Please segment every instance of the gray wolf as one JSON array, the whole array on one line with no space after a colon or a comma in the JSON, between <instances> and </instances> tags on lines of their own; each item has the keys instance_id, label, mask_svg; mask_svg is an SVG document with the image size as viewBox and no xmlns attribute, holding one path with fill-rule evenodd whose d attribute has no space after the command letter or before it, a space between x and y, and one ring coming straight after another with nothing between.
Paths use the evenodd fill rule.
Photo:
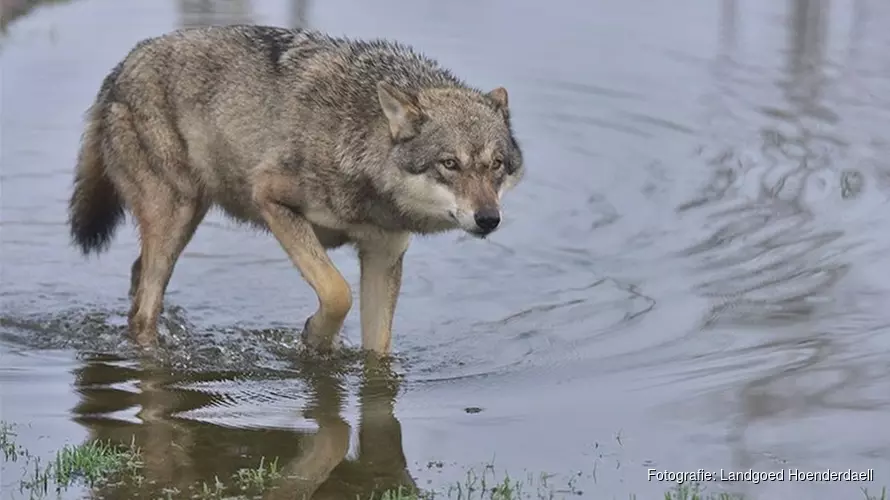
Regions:
<instances>
[{"instance_id":1,"label":"gray wolf","mask_svg":"<svg viewBox=\"0 0 890 500\"><path fill-rule=\"evenodd\" d=\"M303 340L316 349L333 348L352 302L351 287L329 259L326 250L348 244L356 248L360 264L360 316L363 349L382 354L390 353L393 317L401 285L403 258L413 234L426 235L459 229L483 238L500 226L502 195L515 186L524 174L522 153L511 126L507 92L502 86L486 92L469 86L434 60L401 43L384 40L353 40L312 31L250 25L186 28L139 42L105 79L86 117L69 206L69 224L73 241L85 255L106 249L127 211L137 222L142 248L131 269L129 329L138 344L148 346L157 341L157 324L166 287L181 253L210 207L217 207L234 219L270 231L316 294L320 305L304 325Z\"/></svg>"}]
</instances>

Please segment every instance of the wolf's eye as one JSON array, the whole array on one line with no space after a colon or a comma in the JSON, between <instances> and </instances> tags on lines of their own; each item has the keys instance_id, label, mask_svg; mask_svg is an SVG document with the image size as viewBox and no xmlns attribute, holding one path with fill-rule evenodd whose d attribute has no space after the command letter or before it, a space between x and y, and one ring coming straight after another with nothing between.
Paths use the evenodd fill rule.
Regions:
<instances>
[{"instance_id":1,"label":"wolf's eye","mask_svg":"<svg viewBox=\"0 0 890 500\"><path fill-rule=\"evenodd\" d=\"M500 159L494 159L491 164L491 169L495 171L500 170L503 166L503 161Z\"/></svg>"},{"instance_id":2,"label":"wolf's eye","mask_svg":"<svg viewBox=\"0 0 890 500\"><path fill-rule=\"evenodd\" d=\"M457 170L459 166L457 161L449 158L450 159L445 159L440 161L441 164L445 169L450 170Z\"/></svg>"}]
</instances>

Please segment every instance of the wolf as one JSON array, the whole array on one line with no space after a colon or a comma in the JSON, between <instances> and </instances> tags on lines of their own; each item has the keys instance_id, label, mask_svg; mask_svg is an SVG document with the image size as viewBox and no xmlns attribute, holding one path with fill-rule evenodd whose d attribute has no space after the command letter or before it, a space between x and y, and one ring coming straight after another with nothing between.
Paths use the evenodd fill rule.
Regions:
<instances>
[{"instance_id":1,"label":"wolf","mask_svg":"<svg viewBox=\"0 0 890 500\"><path fill-rule=\"evenodd\" d=\"M236 221L270 232L317 295L318 307L303 325L302 339L309 347L323 350L336 347L342 325L353 304L351 287L329 258L326 251L345 245L355 247L360 264L360 313L362 349L384 355L391 351L392 324L402 279L403 258L412 236L461 230L483 239L501 225L503 195L518 184L524 173L523 155L514 133L506 89L500 86L486 92L471 86L413 46L383 38L362 40L310 30L254 25L229 25L177 30L138 42L104 79L93 104L87 109L69 205L69 224L72 241L85 256L105 250L128 212L137 224L142 248L131 269L129 331L139 346L154 346L164 294L177 260L210 208L217 208Z\"/></svg>"}]
</instances>

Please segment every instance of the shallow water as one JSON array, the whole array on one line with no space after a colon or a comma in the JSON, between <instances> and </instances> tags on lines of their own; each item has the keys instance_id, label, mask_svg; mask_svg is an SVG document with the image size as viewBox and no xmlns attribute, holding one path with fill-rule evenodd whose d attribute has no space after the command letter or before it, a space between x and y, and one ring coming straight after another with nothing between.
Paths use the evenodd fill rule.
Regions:
<instances>
[{"instance_id":1,"label":"shallow water","mask_svg":"<svg viewBox=\"0 0 890 500\"><path fill-rule=\"evenodd\" d=\"M20 423L19 442L40 455L93 436L140 443L156 489L210 480L274 455L290 467L330 472L317 498L339 498L394 484L441 486L493 460L497 469L576 475L584 498L655 498L672 485L647 479L647 470L875 469L875 483L713 483L706 486L763 499L835 499L890 485L890 284L890 223L885 215L890 188L890 30L890 5L882 0L727 0L518 2L495 0L483 3L328 0L321 2L76 0L38 7L11 22L2 40L2 163L0 373L3 420ZM456 234L416 240L408 253L394 341L397 365L368 374L355 354L325 360L300 353L296 333L316 305L313 295L272 238L236 227L216 213L204 222L176 268L168 293L161 355L150 359L139 357L124 339L129 266L138 251L134 231L128 225L102 259L83 260L68 244L65 212L83 115L107 71L139 40L180 26L227 22L299 25L360 37L386 35L418 46L479 87L506 86L528 164L528 178L507 200L505 227L484 242ZM359 267L349 251L337 250L334 260L354 284ZM14 466L3 465L3 497L16 498ZM358 314L348 318L343 336L353 346L359 342ZM127 490L99 493L128 499Z\"/></svg>"}]
</instances>

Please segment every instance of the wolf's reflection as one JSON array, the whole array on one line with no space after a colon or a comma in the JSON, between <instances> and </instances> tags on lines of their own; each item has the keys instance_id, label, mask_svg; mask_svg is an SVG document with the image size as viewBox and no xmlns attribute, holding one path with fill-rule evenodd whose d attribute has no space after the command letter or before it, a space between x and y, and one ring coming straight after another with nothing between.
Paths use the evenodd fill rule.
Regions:
<instances>
[{"instance_id":1,"label":"wolf's reflection","mask_svg":"<svg viewBox=\"0 0 890 500\"><path fill-rule=\"evenodd\" d=\"M394 415L394 404L399 388L399 383L388 362L369 357L363 364L363 373L359 396L360 413L358 433L358 452L355 460L345 460L349 447L350 427L340 416L340 406L343 394L342 389L329 375L327 370L313 377L313 386L317 389L313 403L305 415L317 421L319 429L303 452L284 467L281 480L264 498L271 500L296 499L332 499L353 498L364 494L402 488L411 491L417 488L408 471L402 444L401 425Z\"/></svg>"},{"instance_id":2,"label":"wolf's reflection","mask_svg":"<svg viewBox=\"0 0 890 500\"><path fill-rule=\"evenodd\" d=\"M346 373L346 363L328 360L302 363L296 374L309 389L309 398L302 415L318 424L315 433L276 429L232 428L187 417L188 412L206 413L233 403L230 398L191 388L210 382L243 380L243 375L230 373L185 374L148 361L130 363L106 359L89 362L76 373L76 384L82 399L74 409L75 419L89 429L91 438L111 441L125 445L134 444L142 450L143 466L134 477L95 492L97 498L188 498L216 489L217 480L227 488L218 492L223 496L239 493L240 486L235 477L240 469L256 469L261 456L267 464L276 459L280 472L266 482L262 498L291 500L363 498L401 487L406 491L416 490L415 482L408 472L402 445L401 428L393 410L400 383L388 362L372 359L361 362L361 381L359 392L358 453L348 459L351 429L340 413L347 394L341 374Z\"/></svg>"}]
</instances>

